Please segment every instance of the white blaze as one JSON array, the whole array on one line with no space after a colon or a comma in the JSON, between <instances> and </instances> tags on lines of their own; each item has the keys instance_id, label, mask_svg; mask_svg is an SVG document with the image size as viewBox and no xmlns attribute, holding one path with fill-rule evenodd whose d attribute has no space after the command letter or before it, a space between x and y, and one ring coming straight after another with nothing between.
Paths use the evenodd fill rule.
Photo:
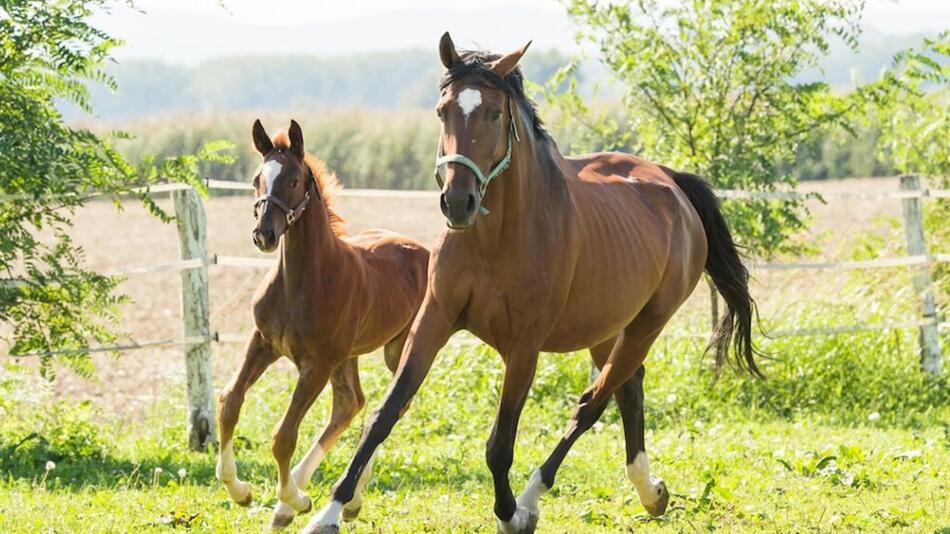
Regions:
<instances>
[{"instance_id":1,"label":"white blaze","mask_svg":"<svg viewBox=\"0 0 950 534\"><path fill-rule=\"evenodd\" d=\"M269 160L263 165L262 176L264 178L266 186L265 194L272 194L274 180L279 176L282 168L282 164L275 160Z\"/></svg>"},{"instance_id":2,"label":"white blaze","mask_svg":"<svg viewBox=\"0 0 950 534\"><path fill-rule=\"evenodd\" d=\"M479 90L470 88L466 88L458 95L457 102L463 113L464 122L467 126L467 121L469 116L482 102L481 94Z\"/></svg>"}]
</instances>

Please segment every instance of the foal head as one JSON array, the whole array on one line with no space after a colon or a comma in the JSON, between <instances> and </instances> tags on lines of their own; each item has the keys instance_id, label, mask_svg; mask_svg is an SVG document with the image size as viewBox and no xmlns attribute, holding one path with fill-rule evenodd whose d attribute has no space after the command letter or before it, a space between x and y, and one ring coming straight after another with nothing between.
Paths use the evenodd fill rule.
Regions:
<instances>
[{"instance_id":1,"label":"foal head","mask_svg":"<svg viewBox=\"0 0 950 534\"><path fill-rule=\"evenodd\" d=\"M305 160L305 153L301 128L296 121L292 121L286 137L281 135L273 140L268 136L261 123L259 119L253 124L252 135L254 144L264 161L255 174L253 184L256 195L255 208L256 224L252 234L253 241L259 250L269 252L276 249L281 236L295 223L310 203L319 201L316 181L310 167Z\"/></svg>"},{"instance_id":2,"label":"foal head","mask_svg":"<svg viewBox=\"0 0 950 534\"><path fill-rule=\"evenodd\" d=\"M504 171L510 162L513 146L518 142L519 134L514 120L520 101L525 100L521 72L517 65L530 43L518 50L503 56L478 52L464 52L460 55L447 32L440 41L440 56L446 71L440 84L441 93L436 109L442 124L440 148L436 165L436 173L442 188L440 206L449 227L456 229L469 228L474 222L489 183Z\"/></svg>"}]
</instances>

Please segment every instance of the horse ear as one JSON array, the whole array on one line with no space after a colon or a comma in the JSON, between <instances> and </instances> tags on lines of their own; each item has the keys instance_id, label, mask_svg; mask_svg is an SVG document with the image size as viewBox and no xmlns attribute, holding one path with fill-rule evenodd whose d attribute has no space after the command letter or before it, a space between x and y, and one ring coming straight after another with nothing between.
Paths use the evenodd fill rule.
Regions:
<instances>
[{"instance_id":1,"label":"horse ear","mask_svg":"<svg viewBox=\"0 0 950 534\"><path fill-rule=\"evenodd\" d=\"M291 124L288 130L288 135L290 142L290 150L298 159L303 160L305 152L304 145L303 136L301 128L295 120L291 120Z\"/></svg>"},{"instance_id":2,"label":"horse ear","mask_svg":"<svg viewBox=\"0 0 950 534\"><path fill-rule=\"evenodd\" d=\"M521 48L502 57L488 64L487 67L498 76L503 78L512 72L531 44L531 40Z\"/></svg>"},{"instance_id":3,"label":"horse ear","mask_svg":"<svg viewBox=\"0 0 950 534\"><path fill-rule=\"evenodd\" d=\"M257 119L254 123L252 130L252 137L255 147L262 156L270 152L273 148L273 144L270 138L267 134L259 119Z\"/></svg>"},{"instance_id":4,"label":"horse ear","mask_svg":"<svg viewBox=\"0 0 950 534\"><path fill-rule=\"evenodd\" d=\"M440 42L439 49L441 61L446 69L450 69L454 66L462 61L457 51L448 31L446 31L442 36Z\"/></svg>"}]
</instances>

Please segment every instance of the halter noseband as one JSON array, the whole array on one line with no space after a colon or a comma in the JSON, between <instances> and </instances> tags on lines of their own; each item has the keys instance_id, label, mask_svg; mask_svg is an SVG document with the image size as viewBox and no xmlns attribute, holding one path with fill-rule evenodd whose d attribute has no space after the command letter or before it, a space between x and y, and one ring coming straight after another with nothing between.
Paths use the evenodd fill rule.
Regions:
<instances>
[{"instance_id":1,"label":"halter noseband","mask_svg":"<svg viewBox=\"0 0 950 534\"><path fill-rule=\"evenodd\" d=\"M485 175L474 161L460 153L447 154L443 155L442 140L440 136L434 172L435 178L440 187L444 187L444 182L441 175L442 166L452 163L458 163L470 169L479 181L480 196L483 198L490 182L508 168L511 162L512 146L512 136L518 143L520 140L513 111L511 97L509 96L508 106L509 110L509 128L506 153L502 159ZM490 212L482 204L480 211L484 216Z\"/></svg>"},{"instance_id":2,"label":"halter noseband","mask_svg":"<svg viewBox=\"0 0 950 534\"><path fill-rule=\"evenodd\" d=\"M288 226L293 225L301 216L307 207L311 199L311 193L319 199L319 192L316 187L316 180L308 165L308 187L304 197L295 207L291 209L280 199L270 194L259 196L255 199L254 206L254 214L257 219L262 212L261 206L268 202L272 202L286 214L286 219Z\"/></svg>"}]
</instances>

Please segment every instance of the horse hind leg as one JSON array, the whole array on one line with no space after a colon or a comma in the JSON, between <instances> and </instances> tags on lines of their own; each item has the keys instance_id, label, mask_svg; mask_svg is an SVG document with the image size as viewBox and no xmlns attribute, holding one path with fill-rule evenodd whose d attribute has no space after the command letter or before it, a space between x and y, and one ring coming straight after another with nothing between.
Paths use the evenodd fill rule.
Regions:
<instances>
[{"instance_id":1,"label":"horse hind leg","mask_svg":"<svg viewBox=\"0 0 950 534\"><path fill-rule=\"evenodd\" d=\"M240 506L249 506L253 498L250 485L238 478L233 446L233 435L247 391L260 377L263 373L279 356L262 337L260 333L255 331L252 335L246 347L244 360L240 368L221 392L218 398L217 409L220 443L216 468L216 478L224 484L231 498Z\"/></svg>"},{"instance_id":2,"label":"horse hind leg","mask_svg":"<svg viewBox=\"0 0 950 534\"><path fill-rule=\"evenodd\" d=\"M626 327L604 363L600 374L589 388L581 395L576 409L565 433L549 457L532 476L528 486L521 498L525 500L535 495L541 495L553 487L556 473L577 439L597 421L605 409L612 394L633 377L640 368L651 346L668 319L668 314L654 314L644 310ZM519 531L519 534L529 534L534 532L534 523L528 528Z\"/></svg>"},{"instance_id":3,"label":"horse hind leg","mask_svg":"<svg viewBox=\"0 0 950 534\"><path fill-rule=\"evenodd\" d=\"M669 493L663 480L650 474L649 462L645 449L645 428L643 393L643 382L645 374L645 366L641 365L634 375L620 386L613 394L621 415L624 431L626 455L626 471L628 479L633 483L642 505L654 518L663 515L669 502ZM613 339L590 349L592 358L598 369L603 367L616 341Z\"/></svg>"},{"instance_id":4,"label":"horse hind leg","mask_svg":"<svg viewBox=\"0 0 950 534\"><path fill-rule=\"evenodd\" d=\"M668 505L670 496L664 481L650 473L649 461L645 448L643 381L646 369L641 365L632 378L618 388L614 395L620 411L624 428L626 451L626 469L627 477L636 489L640 502L651 516L658 517L664 514Z\"/></svg>"},{"instance_id":5,"label":"horse hind leg","mask_svg":"<svg viewBox=\"0 0 950 534\"><path fill-rule=\"evenodd\" d=\"M323 431L302 459L291 469L291 475L297 486L302 491L306 490L313 474L323 459L365 404L365 398L359 380L357 358L346 358L330 373L330 382L332 390L332 405L330 417ZM277 528L288 525L292 522L295 512L291 505L280 500L275 508L272 524Z\"/></svg>"}]
</instances>

